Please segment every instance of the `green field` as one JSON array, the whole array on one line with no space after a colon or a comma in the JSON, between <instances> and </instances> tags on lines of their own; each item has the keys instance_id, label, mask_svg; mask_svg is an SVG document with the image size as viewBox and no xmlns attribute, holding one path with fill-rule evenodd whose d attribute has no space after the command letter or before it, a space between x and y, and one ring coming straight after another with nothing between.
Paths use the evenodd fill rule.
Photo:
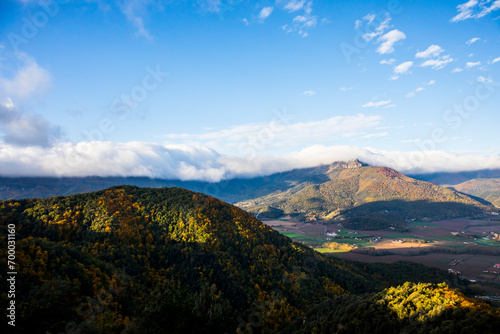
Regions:
<instances>
[{"instance_id":1,"label":"green field","mask_svg":"<svg viewBox=\"0 0 500 334\"><path fill-rule=\"evenodd\" d=\"M420 227L424 226L433 227L438 227L439 225L434 224L434 223L418 221L415 221L408 224L409 227Z\"/></svg>"},{"instance_id":2,"label":"green field","mask_svg":"<svg viewBox=\"0 0 500 334\"><path fill-rule=\"evenodd\" d=\"M369 235L359 233L357 234L348 234L348 231L342 230L339 231L341 232L334 232L336 233L340 236L347 238L356 238L356 237L360 238L369 237Z\"/></svg>"},{"instance_id":3,"label":"green field","mask_svg":"<svg viewBox=\"0 0 500 334\"><path fill-rule=\"evenodd\" d=\"M500 247L500 243L497 241L489 239L485 239L481 240L478 240L474 241L474 243L482 245L498 247Z\"/></svg>"},{"instance_id":4,"label":"green field","mask_svg":"<svg viewBox=\"0 0 500 334\"><path fill-rule=\"evenodd\" d=\"M345 252L347 251L337 250L333 250L328 248L320 247L318 248L314 248L314 250L319 252L322 253L338 253Z\"/></svg>"},{"instance_id":5,"label":"green field","mask_svg":"<svg viewBox=\"0 0 500 334\"><path fill-rule=\"evenodd\" d=\"M279 232L288 237L292 239L300 242L313 243L319 243L324 244L322 243L326 242L325 237L320 236L316 237L315 237L308 235L299 234L295 232L289 231L283 231L279 230Z\"/></svg>"},{"instance_id":6,"label":"green field","mask_svg":"<svg viewBox=\"0 0 500 334\"><path fill-rule=\"evenodd\" d=\"M418 239L418 238L410 236L408 235L410 234L403 234L393 233L389 233L385 234L384 232L383 236L387 238L400 239Z\"/></svg>"},{"instance_id":7,"label":"green field","mask_svg":"<svg viewBox=\"0 0 500 334\"><path fill-rule=\"evenodd\" d=\"M330 241L333 242L345 244L355 244L359 246L365 246L374 245L370 243L369 243L367 239L365 240L359 240L344 238L345 239L338 238L340 239L334 239Z\"/></svg>"},{"instance_id":8,"label":"green field","mask_svg":"<svg viewBox=\"0 0 500 334\"><path fill-rule=\"evenodd\" d=\"M437 235L430 237L424 239L427 241L434 241L432 240L440 241L444 241L461 243L468 240L466 240L460 237L451 235Z\"/></svg>"}]
</instances>

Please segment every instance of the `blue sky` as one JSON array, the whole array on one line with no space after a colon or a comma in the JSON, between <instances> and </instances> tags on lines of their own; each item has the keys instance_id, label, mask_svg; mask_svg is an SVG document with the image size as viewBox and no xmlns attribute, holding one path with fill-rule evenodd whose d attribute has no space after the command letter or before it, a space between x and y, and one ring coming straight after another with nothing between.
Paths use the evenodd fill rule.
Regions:
<instances>
[{"instance_id":1,"label":"blue sky","mask_svg":"<svg viewBox=\"0 0 500 334\"><path fill-rule=\"evenodd\" d=\"M500 112L500 0L442 1L317 1L285 0L271 1L201 0L196 1L8 0L0 3L0 174L65 176L110 175L216 180L227 177L256 175L356 158L377 165L386 165L407 173L500 168Z\"/></svg>"}]
</instances>

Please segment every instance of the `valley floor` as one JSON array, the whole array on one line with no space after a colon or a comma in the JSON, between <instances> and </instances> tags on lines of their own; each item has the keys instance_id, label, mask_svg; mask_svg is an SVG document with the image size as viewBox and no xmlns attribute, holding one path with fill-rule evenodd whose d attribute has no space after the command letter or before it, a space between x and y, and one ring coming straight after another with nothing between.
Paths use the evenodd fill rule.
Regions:
<instances>
[{"instance_id":1,"label":"valley floor","mask_svg":"<svg viewBox=\"0 0 500 334\"><path fill-rule=\"evenodd\" d=\"M494 266L500 264L500 243L497 238L500 233L500 221L494 218L476 219L457 219L438 221L415 221L406 224L410 232L401 233L394 230L358 231L343 228L341 224L320 221L316 223L303 223L287 216L282 219L262 221L266 224L294 240L305 244L323 253L329 253L333 256L349 260L373 263L391 263L399 261L409 261L447 270L473 283L480 284L481 288L485 293L493 295L500 295L500 268ZM349 251L337 246L333 249L325 247L325 243L333 243L337 245L347 244L357 248Z\"/></svg>"}]
</instances>

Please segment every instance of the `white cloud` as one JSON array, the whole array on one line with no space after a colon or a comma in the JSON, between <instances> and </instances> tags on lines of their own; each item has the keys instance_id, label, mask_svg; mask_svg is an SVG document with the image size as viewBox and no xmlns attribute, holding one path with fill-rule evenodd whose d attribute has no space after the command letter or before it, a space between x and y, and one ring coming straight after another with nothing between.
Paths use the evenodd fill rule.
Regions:
<instances>
[{"instance_id":1,"label":"white cloud","mask_svg":"<svg viewBox=\"0 0 500 334\"><path fill-rule=\"evenodd\" d=\"M363 19L369 22L367 23L370 24L374 21L374 20L376 17L376 15L374 14L368 14L364 16Z\"/></svg>"},{"instance_id":2,"label":"white cloud","mask_svg":"<svg viewBox=\"0 0 500 334\"><path fill-rule=\"evenodd\" d=\"M437 59L431 59L424 62L419 66L424 67L430 67L435 70L440 69L444 67L448 64L454 61L452 60L455 60L448 55L447 55Z\"/></svg>"},{"instance_id":3,"label":"white cloud","mask_svg":"<svg viewBox=\"0 0 500 334\"><path fill-rule=\"evenodd\" d=\"M6 98L4 102L0 104L0 134L3 134L3 142L16 146L37 146L48 147L55 143L59 138L61 134L60 128L55 126L50 125L48 121L42 117L37 115L24 113L16 107L10 98Z\"/></svg>"},{"instance_id":4,"label":"white cloud","mask_svg":"<svg viewBox=\"0 0 500 334\"><path fill-rule=\"evenodd\" d=\"M20 68L14 70L15 74L10 78L5 77L1 71L0 74L0 94L23 99L31 96L35 94L42 94L51 87L51 79L50 75L46 70L39 66L33 58L23 53L18 53L17 58L22 64ZM1 65L0 70L2 70Z\"/></svg>"},{"instance_id":5,"label":"white cloud","mask_svg":"<svg viewBox=\"0 0 500 334\"><path fill-rule=\"evenodd\" d=\"M353 89L353 87L347 87L343 86L345 87L340 87L339 89L344 92L345 92L349 91Z\"/></svg>"},{"instance_id":6,"label":"white cloud","mask_svg":"<svg viewBox=\"0 0 500 334\"><path fill-rule=\"evenodd\" d=\"M378 42L380 42L381 43L377 49L376 52L380 54L386 54L394 52L394 44L401 40L405 39L406 35L402 32L396 29L393 30L379 37Z\"/></svg>"},{"instance_id":7,"label":"white cloud","mask_svg":"<svg viewBox=\"0 0 500 334\"><path fill-rule=\"evenodd\" d=\"M456 67L458 68L456 68L451 72L454 73L458 73L463 71L463 69Z\"/></svg>"},{"instance_id":8,"label":"white cloud","mask_svg":"<svg viewBox=\"0 0 500 334\"><path fill-rule=\"evenodd\" d=\"M383 106L387 106L391 103L391 99L384 101L377 101L379 102L372 101L368 102L361 106L364 108L369 107L378 107L376 108Z\"/></svg>"},{"instance_id":9,"label":"white cloud","mask_svg":"<svg viewBox=\"0 0 500 334\"><path fill-rule=\"evenodd\" d=\"M362 25L362 21L360 20L356 20L355 23L355 29L357 29L361 27Z\"/></svg>"},{"instance_id":10,"label":"white cloud","mask_svg":"<svg viewBox=\"0 0 500 334\"><path fill-rule=\"evenodd\" d=\"M415 89L415 91L410 92L405 95L405 97L410 98L414 96L415 96L415 94L425 90L427 88L423 87L419 87ZM435 84L435 80L430 80L429 82L425 83L423 85L430 86Z\"/></svg>"},{"instance_id":11,"label":"white cloud","mask_svg":"<svg viewBox=\"0 0 500 334\"><path fill-rule=\"evenodd\" d=\"M412 67L413 63L412 61L406 61L394 67L394 73L400 74L404 74L408 73L409 69Z\"/></svg>"},{"instance_id":12,"label":"white cloud","mask_svg":"<svg viewBox=\"0 0 500 334\"><path fill-rule=\"evenodd\" d=\"M481 38L477 37L475 37L471 39L466 42L467 45L470 45L476 42L477 41L481 40Z\"/></svg>"},{"instance_id":13,"label":"white cloud","mask_svg":"<svg viewBox=\"0 0 500 334\"><path fill-rule=\"evenodd\" d=\"M150 3L150 1L132 0L127 0L120 3L119 5L122 12L126 17L128 21L134 25L136 29L136 35L150 40L152 37L147 30L144 25L143 18L147 12L146 6Z\"/></svg>"},{"instance_id":14,"label":"white cloud","mask_svg":"<svg viewBox=\"0 0 500 334\"><path fill-rule=\"evenodd\" d=\"M261 176L291 170L297 168L307 168L335 162L358 159L373 166L386 166L407 174L446 172L457 172L500 168L500 155L488 156L457 154L441 151L424 151L418 150L407 152L381 150L354 146L337 146L314 145L285 154L275 155L260 154L252 157L242 157L221 154L213 150L201 147L184 145L164 145L136 142L125 143L95 142L74 144L70 143L61 143L51 148L19 148L0 142L0 169L4 176L138 176L171 179L217 181L227 178ZM417 146L422 142L413 140Z\"/></svg>"},{"instance_id":15,"label":"white cloud","mask_svg":"<svg viewBox=\"0 0 500 334\"><path fill-rule=\"evenodd\" d=\"M428 59L419 66L424 67L430 67L435 70L440 69L444 67L451 62L455 60L448 55L440 56L444 51L444 49L438 45L434 45L429 46L426 50L419 52L415 53L415 58L434 58L432 59Z\"/></svg>"},{"instance_id":16,"label":"white cloud","mask_svg":"<svg viewBox=\"0 0 500 334\"><path fill-rule=\"evenodd\" d=\"M415 57L418 58L423 58L436 57L445 50L438 45L431 45L424 51L423 51L416 53Z\"/></svg>"},{"instance_id":17,"label":"white cloud","mask_svg":"<svg viewBox=\"0 0 500 334\"><path fill-rule=\"evenodd\" d=\"M288 10L290 12L294 12L300 10L304 7L304 5L306 2L306 0L300 0L302 1L294 0L289 1L284 7L284 9Z\"/></svg>"},{"instance_id":18,"label":"white cloud","mask_svg":"<svg viewBox=\"0 0 500 334\"><path fill-rule=\"evenodd\" d=\"M487 78L483 76L479 76L478 78L477 76L477 80L478 82L487 83L493 83L493 81L490 76L490 78Z\"/></svg>"},{"instance_id":19,"label":"white cloud","mask_svg":"<svg viewBox=\"0 0 500 334\"><path fill-rule=\"evenodd\" d=\"M171 142L206 146L224 152L244 153L249 150L253 150L270 151L277 149L299 147L320 142L329 142L336 140L356 137L380 124L381 116L369 116L362 114L352 116L338 116L323 120L301 123L284 122L276 119L268 123L260 123L237 126L227 129L200 134L168 134L164 137Z\"/></svg>"},{"instance_id":20,"label":"white cloud","mask_svg":"<svg viewBox=\"0 0 500 334\"><path fill-rule=\"evenodd\" d=\"M458 5L457 7L459 14L458 14L450 20L453 22L456 22L467 19L472 17L473 9L478 3L478 0L470 0L465 3Z\"/></svg>"},{"instance_id":21,"label":"white cloud","mask_svg":"<svg viewBox=\"0 0 500 334\"><path fill-rule=\"evenodd\" d=\"M249 24L248 20L245 18L243 18L242 21L247 27Z\"/></svg>"},{"instance_id":22,"label":"white cloud","mask_svg":"<svg viewBox=\"0 0 500 334\"><path fill-rule=\"evenodd\" d=\"M306 95L311 96L316 94L316 92L311 90L306 90L308 91L304 91L302 94L302 95Z\"/></svg>"},{"instance_id":23,"label":"white cloud","mask_svg":"<svg viewBox=\"0 0 500 334\"><path fill-rule=\"evenodd\" d=\"M273 11L273 7L271 6L267 7L265 7L260 11L259 15L259 19L262 21L263 21L271 15Z\"/></svg>"},{"instance_id":24,"label":"white cloud","mask_svg":"<svg viewBox=\"0 0 500 334\"><path fill-rule=\"evenodd\" d=\"M382 133L372 133L361 137L361 139L365 139L378 138L383 137L388 135L388 132L384 132Z\"/></svg>"},{"instance_id":25,"label":"white cloud","mask_svg":"<svg viewBox=\"0 0 500 334\"><path fill-rule=\"evenodd\" d=\"M496 57L498 58L493 59L491 63L494 64L492 63L500 62L500 57Z\"/></svg>"},{"instance_id":26,"label":"white cloud","mask_svg":"<svg viewBox=\"0 0 500 334\"><path fill-rule=\"evenodd\" d=\"M470 68L475 67L480 65L482 63L479 61L477 62L467 62L466 64L466 68Z\"/></svg>"},{"instance_id":27,"label":"white cloud","mask_svg":"<svg viewBox=\"0 0 500 334\"><path fill-rule=\"evenodd\" d=\"M380 64L391 65L395 62L395 59L393 58L389 59L385 59L380 61Z\"/></svg>"},{"instance_id":28,"label":"white cloud","mask_svg":"<svg viewBox=\"0 0 500 334\"><path fill-rule=\"evenodd\" d=\"M419 87L414 91L410 92L405 95L406 98L410 98L415 96L415 94L424 90L426 89L423 87Z\"/></svg>"},{"instance_id":29,"label":"white cloud","mask_svg":"<svg viewBox=\"0 0 500 334\"><path fill-rule=\"evenodd\" d=\"M215 13L219 13L221 9L222 4L223 6L222 0L198 0L196 1L198 5L203 12Z\"/></svg>"},{"instance_id":30,"label":"white cloud","mask_svg":"<svg viewBox=\"0 0 500 334\"><path fill-rule=\"evenodd\" d=\"M296 32L302 37L308 37L308 30L309 30L317 26L318 22L318 19L316 15L312 15L312 1L304 3L299 10L303 10L303 14L295 16L291 23L283 26L282 29L288 33L292 32ZM321 19L321 23L325 23L329 21L325 19ZM298 7L299 2L296 6Z\"/></svg>"},{"instance_id":31,"label":"white cloud","mask_svg":"<svg viewBox=\"0 0 500 334\"><path fill-rule=\"evenodd\" d=\"M451 19L452 22L457 22L473 18L477 19L483 17L492 12L500 9L500 0L494 0L496 1L488 0L480 0L482 1L474 0L470 0L466 2L457 6L458 14Z\"/></svg>"},{"instance_id":32,"label":"white cloud","mask_svg":"<svg viewBox=\"0 0 500 334\"><path fill-rule=\"evenodd\" d=\"M367 41L369 41L378 36L382 35L385 31L385 30L389 28L389 25L388 25L391 20L391 18L389 14L387 14L384 19L375 30L369 33L365 33L362 37ZM363 19L367 20L369 25L372 23L376 16L374 15L366 15Z\"/></svg>"}]
</instances>

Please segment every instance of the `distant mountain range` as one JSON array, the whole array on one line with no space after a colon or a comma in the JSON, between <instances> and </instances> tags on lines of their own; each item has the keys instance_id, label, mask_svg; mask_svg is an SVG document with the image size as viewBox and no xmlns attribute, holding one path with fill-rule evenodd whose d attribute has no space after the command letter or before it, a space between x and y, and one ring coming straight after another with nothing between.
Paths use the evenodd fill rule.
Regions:
<instances>
[{"instance_id":1,"label":"distant mountain range","mask_svg":"<svg viewBox=\"0 0 500 334\"><path fill-rule=\"evenodd\" d=\"M301 215L301 217L344 218L354 223L359 217L378 213L370 221L379 220L383 226L418 217L450 217L458 215L470 215L489 210L489 202L499 206L500 191L498 180L492 178L500 175L500 170L454 173L443 173L423 175L417 175L411 178L387 167L371 167L356 160L351 162L340 162L311 168L297 169L267 176L244 179L234 179L213 183L208 182L153 179L141 177L25 178L0 177L0 199L43 198L95 191L118 185L130 185L155 188L162 187L178 187L204 193L230 203L234 203L252 213L271 217L286 213ZM449 186L452 190L436 186L436 184ZM435 184L423 182L427 180Z\"/></svg>"},{"instance_id":2,"label":"distant mountain range","mask_svg":"<svg viewBox=\"0 0 500 334\"><path fill-rule=\"evenodd\" d=\"M302 218L309 219L333 219L342 220L346 226L359 229L365 229L384 228L401 225L406 221L426 217L437 219L473 215L494 209L485 201L473 198L460 192L406 176L392 169L385 167L372 167L364 165L358 161L347 163L335 163L327 167L323 166L315 170L316 182L305 181L295 183L293 187L285 191L277 191L268 195L237 203L236 205L252 213L270 217L276 217L280 215L297 215Z\"/></svg>"}]
</instances>

